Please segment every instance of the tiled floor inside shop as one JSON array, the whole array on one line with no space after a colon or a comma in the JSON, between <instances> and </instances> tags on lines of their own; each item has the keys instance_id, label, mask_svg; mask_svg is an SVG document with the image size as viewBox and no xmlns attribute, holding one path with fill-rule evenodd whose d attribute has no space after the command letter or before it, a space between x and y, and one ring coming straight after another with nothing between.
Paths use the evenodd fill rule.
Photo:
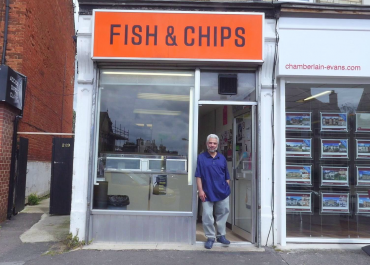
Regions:
<instances>
[{"instance_id":1,"label":"tiled floor inside shop","mask_svg":"<svg viewBox=\"0 0 370 265\"><path fill-rule=\"evenodd\" d=\"M246 242L246 240L233 233L228 227L226 233L226 238L232 242ZM197 227L196 234L196 241L206 241L206 238L204 234L202 223L197 223L196 229Z\"/></svg>"}]
</instances>

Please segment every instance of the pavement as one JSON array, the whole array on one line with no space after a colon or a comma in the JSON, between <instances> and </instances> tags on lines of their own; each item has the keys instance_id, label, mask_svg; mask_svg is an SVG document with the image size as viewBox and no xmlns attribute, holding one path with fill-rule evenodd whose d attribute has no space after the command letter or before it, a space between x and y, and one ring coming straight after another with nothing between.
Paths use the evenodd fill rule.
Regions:
<instances>
[{"instance_id":1,"label":"pavement","mask_svg":"<svg viewBox=\"0 0 370 265\"><path fill-rule=\"evenodd\" d=\"M202 244L197 244L192 246L175 244L110 244L94 242L87 246L70 251L66 251L65 240L69 231L69 216L52 216L48 215L49 207L49 200L45 200L36 206L28 206L19 214L0 224L0 265L28 265L35 264L39 265L60 264L76 264L80 265L95 264L120 264L135 265L156 264L171 265L184 264L188 265L195 264L209 265L228 264L236 265L243 264L267 264L276 265L280 264L299 265L311 264L316 265L347 265L351 264L362 265L370 265L370 256L361 250L361 245L297 244L274 248L265 247L258 248L250 244L233 244L229 247L224 247L217 245L211 250L205 250Z\"/></svg>"}]
</instances>

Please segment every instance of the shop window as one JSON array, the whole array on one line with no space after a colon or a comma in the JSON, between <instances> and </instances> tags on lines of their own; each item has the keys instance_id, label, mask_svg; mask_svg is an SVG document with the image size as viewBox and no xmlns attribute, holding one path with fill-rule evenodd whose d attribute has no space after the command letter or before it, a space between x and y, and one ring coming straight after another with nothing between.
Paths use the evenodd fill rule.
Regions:
<instances>
[{"instance_id":1,"label":"shop window","mask_svg":"<svg viewBox=\"0 0 370 265\"><path fill-rule=\"evenodd\" d=\"M123 70L111 70L105 69L100 72L98 115L98 131L96 165L96 175L94 184L93 209L116 210L165 211L179 211L190 212L192 203L192 186L188 182L189 116L190 92L194 87L194 72Z\"/></svg>"},{"instance_id":2,"label":"shop window","mask_svg":"<svg viewBox=\"0 0 370 265\"><path fill-rule=\"evenodd\" d=\"M286 183L287 237L351 238L370 238L370 93L370 85L338 85L316 84L286 84Z\"/></svg>"},{"instance_id":3,"label":"shop window","mask_svg":"<svg viewBox=\"0 0 370 265\"><path fill-rule=\"evenodd\" d=\"M200 81L200 100L219 100L242 101L256 101L256 77L255 73L244 73L222 72L201 72ZM223 85L220 91L220 82L225 81L225 78L230 85L225 87ZM236 79L237 85L236 90L234 87L230 87Z\"/></svg>"}]
</instances>

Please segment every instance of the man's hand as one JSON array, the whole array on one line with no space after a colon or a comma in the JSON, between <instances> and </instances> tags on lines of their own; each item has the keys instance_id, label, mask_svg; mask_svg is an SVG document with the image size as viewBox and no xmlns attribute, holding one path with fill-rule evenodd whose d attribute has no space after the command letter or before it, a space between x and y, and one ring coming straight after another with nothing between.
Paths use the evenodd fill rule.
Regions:
<instances>
[{"instance_id":1,"label":"man's hand","mask_svg":"<svg viewBox=\"0 0 370 265\"><path fill-rule=\"evenodd\" d=\"M198 194L199 196L199 197L203 203L204 202L206 201L206 197L207 197L204 191L202 189L201 192L200 190Z\"/></svg>"}]
</instances>

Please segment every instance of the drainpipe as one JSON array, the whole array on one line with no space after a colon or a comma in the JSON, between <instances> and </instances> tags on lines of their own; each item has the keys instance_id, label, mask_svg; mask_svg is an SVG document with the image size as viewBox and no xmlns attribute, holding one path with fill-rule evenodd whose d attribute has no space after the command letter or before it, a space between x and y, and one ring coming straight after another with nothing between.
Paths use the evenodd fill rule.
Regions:
<instances>
[{"instance_id":1,"label":"drainpipe","mask_svg":"<svg viewBox=\"0 0 370 265\"><path fill-rule=\"evenodd\" d=\"M1 64L4 65L5 63L6 50L7 44L8 31L9 15L9 0L6 0L6 13L4 27L4 36L3 47L2 60Z\"/></svg>"},{"instance_id":2,"label":"drainpipe","mask_svg":"<svg viewBox=\"0 0 370 265\"><path fill-rule=\"evenodd\" d=\"M27 84L27 77L23 75L18 73L18 74L22 76L24 83L22 88L23 92L22 97L22 109L19 114L15 118L13 122L13 133L12 146L11 161L10 168L9 185L8 198L7 219L11 219L13 212L14 197L15 179L16 164L17 142L17 136L19 120L24 117L23 116L23 110L25 99L25 91Z\"/></svg>"}]
</instances>

